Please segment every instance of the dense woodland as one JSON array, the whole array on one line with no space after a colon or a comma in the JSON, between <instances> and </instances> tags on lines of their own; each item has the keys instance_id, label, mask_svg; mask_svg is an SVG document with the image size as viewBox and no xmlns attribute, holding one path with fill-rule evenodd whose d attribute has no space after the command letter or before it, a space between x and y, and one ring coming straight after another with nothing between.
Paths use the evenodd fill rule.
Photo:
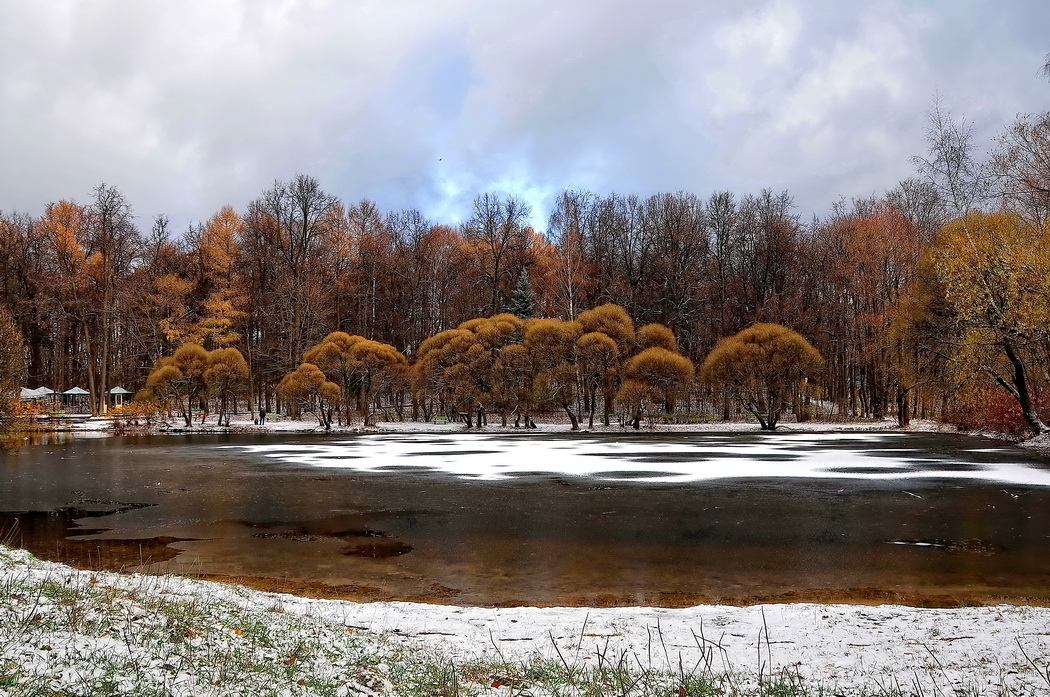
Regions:
<instances>
[{"instance_id":1,"label":"dense woodland","mask_svg":"<svg viewBox=\"0 0 1050 697\"><path fill-rule=\"evenodd\" d=\"M452 227L413 211L382 211L371 201L346 202L306 174L276 183L247 204L226 207L179 235L163 216L144 222L117 188L103 183L82 200L56 200L42 211L0 213L0 297L24 337L27 386L86 387L96 412L105 410L104 392L117 384L137 391L186 344L201 370L220 360L219 349L235 348L244 361L244 385L222 392L223 411L280 412L308 408L340 421L384 409L387 417L428 418L440 413L530 420L529 409L600 420L632 400L630 360L657 347L693 362L674 373L675 389L645 396L649 418L732 418L742 405L698 369L717 341L757 323L783 324L808 339L824 361L788 401L796 416L945 418L964 425L1042 431L1050 403L1050 113L1019 117L982 157L964 124L935 106L930 115L927 155L916 159L916 175L877 197L835 202L825 218L801 220L788 191L622 194L567 190L560 194L543 232L530 227L530 206L516 197L478 194L467 222ZM344 358L362 340L395 371L349 374ZM313 378L339 388L302 393ZM523 375L543 378L513 392ZM297 372L318 365L321 378Z\"/></svg>"}]
</instances>

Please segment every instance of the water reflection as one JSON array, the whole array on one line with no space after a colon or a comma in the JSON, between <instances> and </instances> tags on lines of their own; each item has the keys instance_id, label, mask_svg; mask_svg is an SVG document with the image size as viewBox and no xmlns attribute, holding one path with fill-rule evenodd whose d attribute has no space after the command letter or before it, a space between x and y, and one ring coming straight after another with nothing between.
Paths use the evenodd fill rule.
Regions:
<instances>
[{"instance_id":1,"label":"water reflection","mask_svg":"<svg viewBox=\"0 0 1050 697\"><path fill-rule=\"evenodd\" d=\"M985 440L933 434L708 434L620 436L475 436L453 439L429 435L273 438L214 436L116 438L35 445L0 460L0 531L18 524L18 543L45 557L94 568L146 567L249 581L271 589L368 599L405 599L486 604L687 604L704 601L875 599L952 604L1001 598L1050 600L1050 488L1041 485L1047 462Z\"/></svg>"},{"instance_id":2,"label":"water reflection","mask_svg":"<svg viewBox=\"0 0 1050 697\"><path fill-rule=\"evenodd\" d=\"M72 442L75 437L72 432L54 431L18 430L0 429L0 454L16 454L25 446L62 444Z\"/></svg>"}]
</instances>

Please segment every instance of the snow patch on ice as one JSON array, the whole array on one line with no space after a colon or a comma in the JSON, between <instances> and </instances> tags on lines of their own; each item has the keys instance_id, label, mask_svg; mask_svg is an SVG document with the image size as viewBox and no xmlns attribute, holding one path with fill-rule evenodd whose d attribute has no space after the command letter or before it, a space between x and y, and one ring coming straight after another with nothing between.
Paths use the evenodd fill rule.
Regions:
<instances>
[{"instance_id":1,"label":"snow patch on ice","mask_svg":"<svg viewBox=\"0 0 1050 697\"><path fill-rule=\"evenodd\" d=\"M888 432L771 434L750 439L710 436L674 441L582 437L574 439L505 434L424 433L410 434L369 434L338 441L227 446L290 464L381 473L407 468L421 469L471 480L490 481L533 475L588 477L602 480L659 483L690 483L721 479L782 478L880 480L977 480L1029 486L1050 486L1050 472L1030 463L1008 460L1008 450L980 449L979 453L1003 455L1002 461L959 461L923 450L900 447L898 442L905 434Z\"/></svg>"}]
</instances>

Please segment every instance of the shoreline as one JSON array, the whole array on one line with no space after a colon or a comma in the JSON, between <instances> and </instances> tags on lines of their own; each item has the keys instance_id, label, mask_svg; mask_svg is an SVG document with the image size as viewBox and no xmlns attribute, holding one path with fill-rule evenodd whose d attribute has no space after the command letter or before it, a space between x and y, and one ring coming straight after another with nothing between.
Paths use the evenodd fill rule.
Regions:
<instances>
[{"instance_id":1,"label":"shoreline","mask_svg":"<svg viewBox=\"0 0 1050 697\"><path fill-rule=\"evenodd\" d=\"M616 424L605 426L597 424L592 428L584 426L573 432L569 423L560 421L539 423L532 429L494 424L469 428L460 422L438 423L415 421L381 421L368 428L360 424L334 425L328 430L307 419L293 420L283 416L260 425L247 418L234 418L228 426L218 426L213 416L203 424L197 422L188 427L174 420L145 425L117 426L112 417L73 416L64 418L64 423L58 424L38 422L36 432L104 433L111 435L250 434L309 433L324 435L372 433L506 433L527 434L560 433L615 433L624 434L729 432L784 433L814 431L873 431L896 430L923 432L928 431L955 432L951 428L932 421L916 421L909 428L899 429L895 420L816 421L780 423L776 431L762 432L756 422L742 421L658 424L650 428L637 429Z\"/></svg>"},{"instance_id":2,"label":"shoreline","mask_svg":"<svg viewBox=\"0 0 1050 697\"><path fill-rule=\"evenodd\" d=\"M193 578L247 588L261 592L287 594L304 598L362 603L412 603L431 606L498 609L519 607L597 609L611 610L642 607L656 609L677 610L703 606L717 606L747 608L767 605L830 604L857 607L878 607L890 605L919 609L946 609L962 607L992 607L1004 605L1050 609L1050 599L1021 595L1005 595L970 589L950 589L933 592L915 589L888 590L877 588L822 589L816 588L740 596L729 596L704 593L660 593L658 597L645 597L641 603L636 595L563 598L558 603L526 601L511 599L505 602L478 604L456 602L455 594L441 591L417 596L401 596L377 593L376 590L350 586L332 586L322 582L273 577L198 573Z\"/></svg>"},{"instance_id":3,"label":"shoreline","mask_svg":"<svg viewBox=\"0 0 1050 697\"><path fill-rule=\"evenodd\" d=\"M961 431L953 426L936 421L913 419L909 426L900 428L895 419L840 421L814 421L781 423L774 432L762 432L756 422L742 421L690 423L686 424L659 424L649 428L636 429L619 425L584 427L572 431L569 423L537 423L535 430L495 424L470 428L459 422L439 424L415 421L383 421L367 428L359 424L335 425L328 431L307 419L293 420L284 417L259 425L246 418L233 419L229 426L218 426L214 421L189 427L175 422L166 422L145 426L117 427L112 417L66 417L66 423L58 425L39 423L27 434L70 433L89 437L156 435L201 435L250 434L265 435L295 434L312 435L412 434L440 433L537 435L547 433L570 434L609 434L636 435L666 433L740 433L773 434L808 432L859 432L944 433L988 438L1010 444L1050 458L1050 434L1034 436L1021 436L991 431Z\"/></svg>"},{"instance_id":4,"label":"shoreline","mask_svg":"<svg viewBox=\"0 0 1050 697\"><path fill-rule=\"evenodd\" d=\"M881 694L894 685L915 694L1034 695L1043 691L1050 658L1050 608L1012 605L939 609L823 603L775 603L744 607L701 605L678 609L643 607L602 608L530 607L484 608L397 602L364 603L307 598L188 578L76 570L0 545L0 639L0 671L11 684L46 684L56 691L91 692L94 685L80 682L106 673L99 657L114 656L127 694L160 685L167 694L213 694L215 662L223 662L225 679L266 690L289 688L289 694L412 694L417 676L452 667L449 693L518 694L524 688L539 694L565 693L566 681L602 678L619 663L618 677L662 682L629 694L674 694L681 685L717 687L697 694L743 695L778 684L800 688L783 694Z\"/></svg>"}]
</instances>

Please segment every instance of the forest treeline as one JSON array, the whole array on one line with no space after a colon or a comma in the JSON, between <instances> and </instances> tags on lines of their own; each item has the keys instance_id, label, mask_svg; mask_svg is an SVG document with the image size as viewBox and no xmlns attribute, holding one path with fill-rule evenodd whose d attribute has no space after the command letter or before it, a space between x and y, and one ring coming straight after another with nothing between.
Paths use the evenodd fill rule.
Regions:
<instances>
[{"instance_id":1,"label":"forest treeline","mask_svg":"<svg viewBox=\"0 0 1050 697\"><path fill-rule=\"evenodd\" d=\"M717 341L759 322L786 326L804 336L824 359L820 373L808 378L804 399L845 417L924 416L1010 429L1045 430L1050 359L1050 113L1021 117L1003 131L988 157L979 156L966 126L935 106L930 115L927 156L916 158L917 173L880 196L835 202L826 218L801 221L789 192L629 195L567 190L558 195L544 232L532 229L530 206L515 196L477 195L467 221L455 226L429 220L417 210L382 211L372 201L345 202L307 174L276 182L238 210L229 205L177 237L161 215L146 230L118 188L101 183L85 201L59 200L36 213L0 213L0 297L25 339L25 385L88 389L94 411L105 410L105 391L116 385L142 389L162 358L191 343L206 353L233 347L244 357L251 410L273 412L287 400L288 379L333 333L391 347L416 372L415 383L386 384L363 397L419 418L442 406L441 399L419 401L419 366L451 332L478 329L470 322L516 322L516 338L501 345L525 345L525 318L545 318L572 326L571 366L563 411L607 413L627 377L621 360L616 376L589 382L579 344L581 314L614 303L637 328L660 325L673 332L673 350L699 367ZM740 406L698 372L661 407L716 418L732 415ZM616 351L625 360L647 347L634 335ZM498 386L482 384L477 402L498 403Z\"/></svg>"}]
</instances>

